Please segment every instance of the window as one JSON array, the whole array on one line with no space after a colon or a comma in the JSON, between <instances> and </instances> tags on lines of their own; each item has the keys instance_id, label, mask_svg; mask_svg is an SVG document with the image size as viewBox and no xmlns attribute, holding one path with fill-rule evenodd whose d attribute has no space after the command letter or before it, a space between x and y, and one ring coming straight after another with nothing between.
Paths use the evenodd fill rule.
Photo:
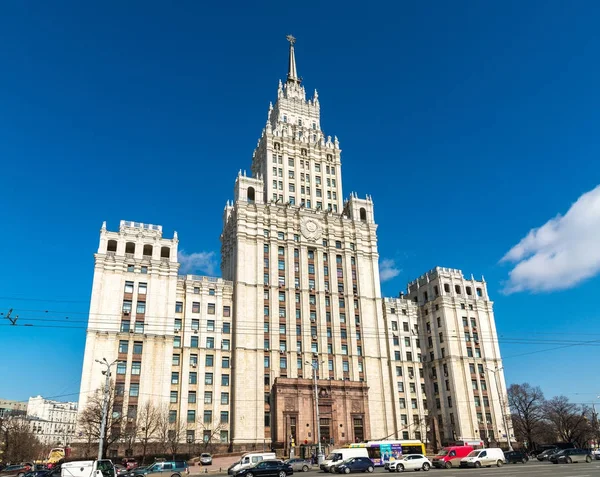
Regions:
<instances>
[{"instance_id":1,"label":"window","mask_svg":"<svg viewBox=\"0 0 600 477\"><path fill-rule=\"evenodd\" d=\"M229 393L225 392L222 392L221 395L221 404L224 405L228 405L229 403Z\"/></svg>"},{"instance_id":2,"label":"window","mask_svg":"<svg viewBox=\"0 0 600 477\"><path fill-rule=\"evenodd\" d=\"M183 311L183 303L181 302L176 302L175 312L178 313L182 313Z\"/></svg>"},{"instance_id":3,"label":"window","mask_svg":"<svg viewBox=\"0 0 600 477\"><path fill-rule=\"evenodd\" d=\"M147 293L147 283L139 283L138 288L138 295L146 295Z\"/></svg>"},{"instance_id":4,"label":"window","mask_svg":"<svg viewBox=\"0 0 600 477\"><path fill-rule=\"evenodd\" d=\"M213 320L207 320L207 331L214 332L215 330L215 321Z\"/></svg>"},{"instance_id":5,"label":"window","mask_svg":"<svg viewBox=\"0 0 600 477\"><path fill-rule=\"evenodd\" d=\"M226 340L222 340L222 350L230 350L230 340L224 339Z\"/></svg>"},{"instance_id":6,"label":"window","mask_svg":"<svg viewBox=\"0 0 600 477\"><path fill-rule=\"evenodd\" d=\"M200 303L198 302L193 302L192 305L192 312L195 313L199 313L200 311Z\"/></svg>"},{"instance_id":7,"label":"window","mask_svg":"<svg viewBox=\"0 0 600 477\"><path fill-rule=\"evenodd\" d=\"M399 398L399 405L401 409L405 409L406 407L406 402L405 398Z\"/></svg>"},{"instance_id":8,"label":"window","mask_svg":"<svg viewBox=\"0 0 600 477\"><path fill-rule=\"evenodd\" d=\"M141 362L139 361L133 361L132 364L132 369L131 374L134 375L140 375L141 371Z\"/></svg>"},{"instance_id":9,"label":"window","mask_svg":"<svg viewBox=\"0 0 600 477\"><path fill-rule=\"evenodd\" d=\"M130 384L129 395L131 397L138 397L139 395L139 383L132 383Z\"/></svg>"},{"instance_id":10,"label":"window","mask_svg":"<svg viewBox=\"0 0 600 477\"><path fill-rule=\"evenodd\" d=\"M139 314L144 314L146 310L146 305L145 301L138 301L137 304L136 309L136 313Z\"/></svg>"},{"instance_id":11,"label":"window","mask_svg":"<svg viewBox=\"0 0 600 477\"><path fill-rule=\"evenodd\" d=\"M222 368L229 368L230 366L230 358L228 357L222 357Z\"/></svg>"},{"instance_id":12,"label":"window","mask_svg":"<svg viewBox=\"0 0 600 477\"><path fill-rule=\"evenodd\" d=\"M223 424L229 423L229 412L227 411L221 411L220 420L221 423L225 423Z\"/></svg>"},{"instance_id":13,"label":"window","mask_svg":"<svg viewBox=\"0 0 600 477\"><path fill-rule=\"evenodd\" d=\"M194 404L195 402L196 404L196 391L189 391L188 394L188 403Z\"/></svg>"},{"instance_id":14,"label":"window","mask_svg":"<svg viewBox=\"0 0 600 477\"><path fill-rule=\"evenodd\" d=\"M128 353L128 341L121 340L120 342L119 340L119 353L124 353L124 354Z\"/></svg>"},{"instance_id":15,"label":"window","mask_svg":"<svg viewBox=\"0 0 600 477\"><path fill-rule=\"evenodd\" d=\"M197 384L197 372L190 372L189 375L189 384Z\"/></svg>"},{"instance_id":16,"label":"window","mask_svg":"<svg viewBox=\"0 0 600 477\"><path fill-rule=\"evenodd\" d=\"M205 391L204 394L204 404L212 404L212 395L213 397L212 391Z\"/></svg>"},{"instance_id":17,"label":"window","mask_svg":"<svg viewBox=\"0 0 600 477\"><path fill-rule=\"evenodd\" d=\"M221 378L221 385L224 386L229 386L229 375L227 374L223 374Z\"/></svg>"},{"instance_id":18,"label":"window","mask_svg":"<svg viewBox=\"0 0 600 477\"><path fill-rule=\"evenodd\" d=\"M396 366L396 376L402 376L402 368L400 366Z\"/></svg>"},{"instance_id":19,"label":"window","mask_svg":"<svg viewBox=\"0 0 600 477\"><path fill-rule=\"evenodd\" d=\"M148 272L148 267L146 266L141 266L140 273L145 274L149 273Z\"/></svg>"},{"instance_id":20,"label":"window","mask_svg":"<svg viewBox=\"0 0 600 477\"><path fill-rule=\"evenodd\" d=\"M197 331L199 330L199 320L197 319L192 319L191 322L191 329ZM176 324L176 329L181 329L181 320L176 320L178 319L175 320ZM177 323L179 321L179 328L177 328Z\"/></svg>"},{"instance_id":21,"label":"window","mask_svg":"<svg viewBox=\"0 0 600 477\"><path fill-rule=\"evenodd\" d=\"M205 373L205 385L212 385L213 383L213 373Z\"/></svg>"},{"instance_id":22,"label":"window","mask_svg":"<svg viewBox=\"0 0 600 477\"><path fill-rule=\"evenodd\" d=\"M472 380L472 389L474 390L478 390L478 387L477 380Z\"/></svg>"},{"instance_id":23,"label":"window","mask_svg":"<svg viewBox=\"0 0 600 477\"><path fill-rule=\"evenodd\" d=\"M197 336L192 336L190 342L190 347L193 348L198 348L198 346L199 340Z\"/></svg>"},{"instance_id":24,"label":"window","mask_svg":"<svg viewBox=\"0 0 600 477\"><path fill-rule=\"evenodd\" d=\"M122 309L123 313L127 314L131 313L132 309L132 304L131 300L124 300Z\"/></svg>"},{"instance_id":25,"label":"window","mask_svg":"<svg viewBox=\"0 0 600 477\"><path fill-rule=\"evenodd\" d=\"M129 294L133 293L134 289L134 282L130 281L127 281L125 282L124 293L129 293Z\"/></svg>"},{"instance_id":26,"label":"window","mask_svg":"<svg viewBox=\"0 0 600 477\"><path fill-rule=\"evenodd\" d=\"M178 401L178 392L176 391L171 391L170 394L170 403L177 403Z\"/></svg>"},{"instance_id":27,"label":"window","mask_svg":"<svg viewBox=\"0 0 600 477\"><path fill-rule=\"evenodd\" d=\"M346 355L348 354L348 350L347 345L342 345L341 348L341 353L342 355Z\"/></svg>"},{"instance_id":28,"label":"window","mask_svg":"<svg viewBox=\"0 0 600 477\"><path fill-rule=\"evenodd\" d=\"M209 349L214 349L214 337L207 337L206 346Z\"/></svg>"},{"instance_id":29,"label":"window","mask_svg":"<svg viewBox=\"0 0 600 477\"><path fill-rule=\"evenodd\" d=\"M121 325L120 331L123 332L128 332L130 329L130 321L128 320L122 320Z\"/></svg>"},{"instance_id":30,"label":"window","mask_svg":"<svg viewBox=\"0 0 600 477\"><path fill-rule=\"evenodd\" d=\"M224 322L222 332L225 334L230 334L231 332L231 323L227 322Z\"/></svg>"},{"instance_id":31,"label":"window","mask_svg":"<svg viewBox=\"0 0 600 477\"><path fill-rule=\"evenodd\" d=\"M280 357L280 369L287 369L287 358L285 357Z\"/></svg>"},{"instance_id":32,"label":"window","mask_svg":"<svg viewBox=\"0 0 600 477\"><path fill-rule=\"evenodd\" d=\"M231 311L231 310L230 306L224 306L223 309L223 317L230 317Z\"/></svg>"},{"instance_id":33,"label":"window","mask_svg":"<svg viewBox=\"0 0 600 477\"><path fill-rule=\"evenodd\" d=\"M347 360L344 360L342 363L343 367L342 365L343 372L349 372L349 364Z\"/></svg>"},{"instance_id":34,"label":"window","mask_svg":"<svg viewBox=\"0 0 600 477\"><path fill-rule=\"evenodd\" d=\"M215 304L213 303L209 303L208 306L207 313L210 314L214 315L215 313Z\"/></svg>"},{"instance_id":35,"label":"window","mask_svg":"<svg viewBox=\"0 0 600 477\"><path fill-rule=\"evenodd\" d=\"M127 363L124 361L119 361L117 365L117 373L118 375L122 375L126 374L126 369Z\"/></svg>"},{"instance_id":36,"label":"window","mask_svg":"<svg viewBox=\"0 0 600 477\"><path fill-rule=\"evenodd\" d=\"M144 333L144 323L142 322L136 321L135 324L135 332L138 333Z\"/></svg>"},{"instance_id":37,"label":"window","mask_svg":"<svg viewBox=\"0 0 600 477\"><path fill-rule=\"evenodd\" d=\"M179 384L179 372L172 372L171 379L171 384Z\"/></svg>"},{"instance_id":38,"label":"window","mask_svg":"<svg viewBox=\"0 0 600 477\"><path fill-rule=\"evenodd\" d=\"M196 411L194 410L188 410L187 413L187 422L190 423L194 423L196 418Z\"/></svg>"},{"instance_id":39,"label":"window","mask_svg":"<svg viewBox=\"0 0 600 477\"><path fill-rule=\"evenodd\" d=\"M203 414L203 420L204 424L208 424L212 423L212 411L208 410L205 410Z\"/></svg>"},{"instance_id":40,"label":"window","mask_svg":"<svg viewBox=\"0 0 600 477\"><path fill-rule=\"evenodd\" d=\"M401 361L401 356L400 351L394 351L394 359L397 361Z\"/></svg>"},{"instance_id":41,"label":"window","mask_svg":"<svg viewBox=\"0 0 600 477\"><path fill-rule=\"evenodd\" d=\"M134 272L135 270L135 269L134 265L128 264L127 267L127 272Z\"/></svg>"},{"instance_id":42,"label":"window","mask_svg":"<svg viewBox=\"0 0 600 477\"><path fill-rule=\"evenodd\" d=\"M205 366L208 367L213 367L214 365L214 356L212 355L206 355L205 358Z\"/></svg>"}]
</instances>

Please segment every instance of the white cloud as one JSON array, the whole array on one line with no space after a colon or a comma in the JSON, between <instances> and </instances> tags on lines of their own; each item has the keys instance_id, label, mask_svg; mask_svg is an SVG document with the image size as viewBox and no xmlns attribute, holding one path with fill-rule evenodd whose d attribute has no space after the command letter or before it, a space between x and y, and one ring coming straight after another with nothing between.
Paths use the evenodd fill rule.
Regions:
<instances>
[{"instance_id":1,"label":"white cloud","mask_svg":"<svg viewBox=\"0 0 600 477\"><path fill-rule=\"evenodd\" d=\"M183 250L178 250L178 261L181 263L180 272L184 274L201 274L203 273L211 276L215 275L217 268L217 261L214 252L197 252L188 254Z\"/></svg>"},{"instance_id":2,"label":"white cloud","mask_svg":"<svg viewBox=\"0 0 600 477\"><path fill-rule=\"evenodd\" d=\"M394 260L390 259L382 259L379 264L380 276L380 281L384 282L392 279L399 275L401 271L401 269L397 267Z\"/></svg>"},{"instance_id":3,"label":"white cloud","mask_svg":"<svg viewBox=\"0 0 600 477\"><path fill-rule=\"evenodd\" d=\"M511 248L501 261L515 263L514 267L509 273L509 279L505 285L505 293L511 293L524 291L545 292L570 288L600 272L600 185L594 189L580 196L564 216L558 215L540 227L531 230L518 244Z\"/></svg>"}]
</instances>

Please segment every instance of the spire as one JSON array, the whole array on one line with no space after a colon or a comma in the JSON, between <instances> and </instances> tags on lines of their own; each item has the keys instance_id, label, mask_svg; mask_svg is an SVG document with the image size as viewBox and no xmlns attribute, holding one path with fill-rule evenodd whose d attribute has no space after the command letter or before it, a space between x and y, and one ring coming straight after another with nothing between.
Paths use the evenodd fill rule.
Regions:
<instances>
[{"instance_id":1,"label":"spire","mask_svg":"<svg viewBox=\"0 0 600 477\"><path fill-rule=\"evenodd\" d=\"M300 81L297 75L295 56L294 47L296 40L291 34L286 37L290 44L289 57L288 73L287 78L287 82L298 83L299 85Z\"/></svg>"}]
</instances>

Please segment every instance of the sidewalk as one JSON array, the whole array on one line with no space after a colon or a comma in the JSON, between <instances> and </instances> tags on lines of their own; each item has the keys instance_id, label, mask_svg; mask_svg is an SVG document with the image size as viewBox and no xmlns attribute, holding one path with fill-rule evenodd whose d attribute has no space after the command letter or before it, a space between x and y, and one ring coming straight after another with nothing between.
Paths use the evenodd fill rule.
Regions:
<instances>
[{"instance_id":1,"label":"sidewalk","mask_svg":"<svg viewBox=\"0 0 600 477\"><path fill-rule=\"evenodd\" d=\"M189 467L190 475L198 475L206 473L215 474L227 474L227 471L231 464L240 460L241 456L214 457L212 465L205 466L197 465Z\"/></svg>"}]
</instances>

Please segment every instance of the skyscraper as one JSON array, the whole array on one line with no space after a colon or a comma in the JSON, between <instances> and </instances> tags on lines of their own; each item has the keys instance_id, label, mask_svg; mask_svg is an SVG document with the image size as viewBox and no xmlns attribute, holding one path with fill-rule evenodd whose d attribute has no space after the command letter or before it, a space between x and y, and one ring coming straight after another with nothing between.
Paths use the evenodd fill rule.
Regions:
<instances>
[{"instance_id":1,"label":"skyscraper","mask_svg":"<svg viewBox=\"0 0 600 477\"><path fill-rule=\"evenodd\" d=\"M460 271L438 267L409 285L407 296L381 298L377 236L373 199L352 193L343 201L340 142L322 130L320 101L316 91L309 99L296 68L295 39L289 35L289 60L287 80L279 83L276 102L269 105L267 120L254 151L250 173L239 171L234 184L233 199L225 205L221 238L221 278L178 275L177 234L171 239L162 238L162 227L122 221L119 232L109 232L103 225L96 262L79 409L84 409L89 394L102 386L102 377L94 359L118 360L115 371L116 411L131 422L148 399L165 408L172 426L181 431L181 440L215 442L236 450L272 445L288 451L291 446L317 442L343 444L370 439L421 439L438 445L455 441L502 440L511 424L503 415L505 388L492 308L484 282L466 281ZM312 370L316 371L319 419L316 414ZM476 347L475 339L488 343Z\"/></svg>"}]
</instances>

